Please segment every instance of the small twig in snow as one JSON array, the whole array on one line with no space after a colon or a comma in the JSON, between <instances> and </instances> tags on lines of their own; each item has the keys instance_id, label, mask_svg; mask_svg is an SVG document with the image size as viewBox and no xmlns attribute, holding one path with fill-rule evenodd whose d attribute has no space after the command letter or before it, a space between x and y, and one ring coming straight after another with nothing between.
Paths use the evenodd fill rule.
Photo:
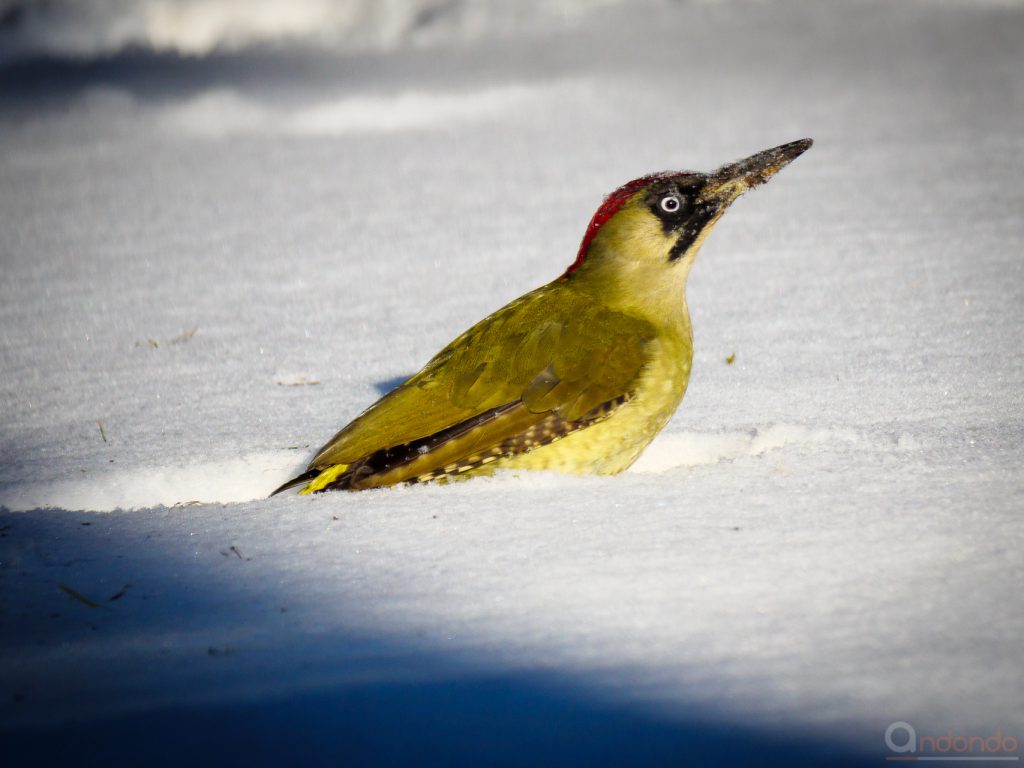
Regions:
<instances>
[{"instance_id":1,"label":"small twig in snow","mask_svg":"<svg viewBox=\"0 0 1024 768\"><path fill-rule=\"evenodd\" d=\"M116 601L122 598L132 586L130 583L127 583L115 594L108 598L108 602Z\"/></svg>"},{"instance_id":2,"label":"small twig in snow","mask_svg":"<svg viewBox=\"0 0 1024 768\"><path fill-rule=\"evenodd\" d=\"M221 550L220 552L223 556L228 557L233 554L241 560L249 560L252 558L245 558L236 545L232 545L226 550Z\"/></svg>"},{"instance_id":3,"label":"small twig in snow","mask_svg":"<svg viewBox=\"0 0 1024 768\"><path fill-rule=\"evenodd\" d=\"M69 586L59 582L58 588L72 598L91 608L100 608L99 604Z\"/></svg>"},{"instance_id":4,"label":"small twig in snow","mask_svg":"<svg viewBox=\"0 0 1024 768\"><path fill-rule=\"evenodd\" d=\"M198 330L198 326L182 332L179 335L169 340L169 344L180 344L185 343L192 339Z\"/></svg>"}]
</instances>

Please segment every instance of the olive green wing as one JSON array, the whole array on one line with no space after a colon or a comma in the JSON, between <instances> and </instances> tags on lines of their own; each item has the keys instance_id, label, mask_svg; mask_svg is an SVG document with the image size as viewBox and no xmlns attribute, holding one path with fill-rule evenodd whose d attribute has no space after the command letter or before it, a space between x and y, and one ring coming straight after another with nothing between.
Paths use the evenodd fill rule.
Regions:
<instances>
[{"instance_id":1,"label":"olive green wing","mask_svg":"<svg viewBox=\"0 0 1024 768\"><path fill-rule=\"evenodd\" d=\"M647 322L593 304L585 298L539 289L515 301L474 326L436 355L421 371L373 405L329 441L311 462L306 478L316 478L308 490L366 487L426 479L519 452L526 451L605 418L629 397L647 361L654 330Z\"/></svg>"}]
</instances>

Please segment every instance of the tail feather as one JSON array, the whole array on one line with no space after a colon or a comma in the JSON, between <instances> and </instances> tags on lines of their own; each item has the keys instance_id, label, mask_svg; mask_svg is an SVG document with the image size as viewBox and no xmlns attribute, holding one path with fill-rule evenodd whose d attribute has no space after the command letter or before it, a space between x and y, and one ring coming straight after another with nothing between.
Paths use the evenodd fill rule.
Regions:
<instances>
[{"instance_id":1,"label":"tail feather","mask_svg":"<svg viewBox=\"0 0 1024 768\"><path fill-rule=\"evenodd\" d=\"M270 494L271 497L291 488L307 483L319 475L320 470L316 469L310 469L302 474L284 483Z\"/></svg>"}]
</instances>

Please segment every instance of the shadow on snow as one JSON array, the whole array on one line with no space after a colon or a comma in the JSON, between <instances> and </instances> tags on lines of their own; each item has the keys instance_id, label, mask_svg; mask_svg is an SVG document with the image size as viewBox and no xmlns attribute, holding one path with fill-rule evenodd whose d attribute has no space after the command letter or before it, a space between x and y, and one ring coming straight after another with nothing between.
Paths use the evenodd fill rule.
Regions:
<instances>
[{"instance_id":1,"label":"shadow on snow","mask_svg":"<svg viewBox=\"0 0 1024 768\"><path fill-rule=\"evenodd\" d=\"M17 515L0 510L0 584L8 597L0 612L0 732L8 765L78 764L200 765L310 763L496 765L599 765L836 766L878 764L879 755L852 752L839 733L818 732L808 736L761 729L735 714L684 704L670 710L622 702L599 690L601 680L549 671L516 670L440 649L422 639L383 636L318 623L315 603L282 592L279 578L255 579L249 553L232 545L189 541L179 528L184 515L198 526L222 509L211 506L103 514L42 510ZM130 529L143 513L155 521L141 537ZM160 519L171 519L178 530L160 530Z\"/></svg>"}]
</instances>

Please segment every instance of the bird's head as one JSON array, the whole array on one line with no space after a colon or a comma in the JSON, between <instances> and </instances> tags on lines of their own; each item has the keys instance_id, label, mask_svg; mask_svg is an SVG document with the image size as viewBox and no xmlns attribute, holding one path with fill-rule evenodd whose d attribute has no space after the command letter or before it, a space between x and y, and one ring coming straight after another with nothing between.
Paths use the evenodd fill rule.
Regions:
<instances>
[{"instance_id":1,"label":"bird's head","mask_svg":"<svg viewBox=\"0 0 1024 768\"><path fill-rule=\"evenodd\" d=\"M589 284L605 293L616 292L629 302L648 303L662 293L678 302L678 293L705 238L729 206L744 192L766 182L777 172L811 146L812 139L804 139L776 147L724 166L711 173L685 172L665 172L642 177L629 182L608 196L594 215L584 235L576 259L563 276L563 280Z\"/></svg>"}]
</instances>

